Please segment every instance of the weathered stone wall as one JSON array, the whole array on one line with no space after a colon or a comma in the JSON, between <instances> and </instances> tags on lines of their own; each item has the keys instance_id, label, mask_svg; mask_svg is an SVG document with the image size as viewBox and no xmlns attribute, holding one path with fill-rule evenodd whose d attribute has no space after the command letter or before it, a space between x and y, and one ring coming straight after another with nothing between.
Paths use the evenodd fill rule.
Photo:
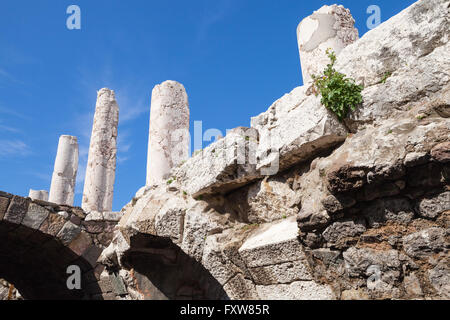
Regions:
<instances>
[{"instance_id":1,"label":"weathered stone wall","mask_svg":"<svg viewBox=\"0 0 450 320\"><path fill-rule=\"evenodd\" d=\"M129 299L177 299L181 298L246 299L449 299L449 218L450 206L449 166L450 142L449 97L450 63L446 54L448 44L449 0L420 1L343 50L338 58L337 66L366 86L363 93L364 103L343 124L320 104L320 98L313 95L310 86L299 87L275 102L266 112L252 119L252 128L238 128L173 170L167 181L139 190L134 199L122 210L123 215L113 241L100 258L109 274L117 273L124 281ZM429 40L422 50L418 41L426 33ZM408 62L408 66L396 63L397 59ZM265 169L276 169L271 174Z\"/></svg>"},{"instance_id":2,"label":"weathered stone wall","mask_svg":"<svg viewBox=\"0 0 450 320\"><path fill-rule=\"evenodd\" d=\"M83 299L101 298L108 293L107 288L100 277L104 267L96 262L103 249L112 241L114 228L121 217L119 213L87 214L80 208L71 207L38 200L34 200L0 192L0 275L15 286L26 299ZM75 265L80 267L82 274L81 290L68 290L66 283L68 277L67 268L71 265Z\"/></svg>"},{"instance_id":3,"label":"weathered stone wall","mask_svg":"<svg viewBox=\"0 0 450 320\"><path fill-rule=\"evenodd\" d=\"M0 274L16 285L25 298L34 296L42 284L26 277L32 288L20 282L26 271L15 261L32 256L28 262L38 270L51 266L48 261L57 261L61 269L71 260L86 261L85 281L89 298L106 299L448 299L450 295L449 277L450 219L450 62L448 54L449 0L421 0L343 50L338 58L337 67L365 85L363 104L342 123L322 106L308 85L297 88L274 103L267 111L252 119L251 128L238 128L172 170L165 180L140 189L130 203L122 209L120 222L108 222L114 214L94 212L87 217L81 209L61 206L0 193L0 261L11 261L10 266L0 265ZM59 274L60 270L48 269L54 271L42 279ZM57 276L51 283L59 284Z\"/></svg>"}]
</instances>

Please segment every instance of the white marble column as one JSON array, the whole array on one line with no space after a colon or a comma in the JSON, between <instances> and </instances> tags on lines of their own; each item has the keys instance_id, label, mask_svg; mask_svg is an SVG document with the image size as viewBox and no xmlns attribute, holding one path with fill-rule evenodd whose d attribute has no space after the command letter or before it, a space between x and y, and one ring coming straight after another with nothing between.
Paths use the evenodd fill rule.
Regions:
<instances>
[{"instance_id":1,"label":"white marble column","mask_svg":"<svg viewBox=\"0 0 450 320\"><path fill-rule=\"evenodd\" d=\"M355 21L352 16L349 10L340 5L335 5L327 6L325 5L308 17L302 20L298 26L297 31L298 44L300 56L303 79L304 85L311 80L311 75L320 75L330 61L325 51L330 48L338 55L345 47L354 42L359 38L358 31L354 26Z\"/></svg>"},{"instance_id":2,"label":"white marble column","mask_svg":"<svg viewBox=\"0 0 450 320\"><path fill-rule=\"evenodd\" d=\"M54 166L51 185L48 200L53 203L72 206L74 201L76 179L78 168L78 161L79 153L77 139L75 136L62 135L59 140L58 148Z\"/></svg>"},{"instance_id":3,"label":"white marble column","mask_svg":"<svg viewBox=\"0 0 450 320\"><path fill-rule=\"evenodd\" d=\"M152 185L168 178L170 170L189 158L189 108L188 97L185 89L183 85L175 81L166 81L155 87L152 92L149 135L147 170L147 176L146 185Z\"/></svg>"},{"instance_id":4,"label":"white marble column","mask_svg":"<svg viewBox=\"0 0 450 320\"><path fill-rule=\"evenodd\" d=\"M29 192L29 196L27 196L33 200L39 200L48 201L49 199L49 195L48 191L44 190L36 190L30 189Z\"/></svg>"},{"instance_id":5,"label":"white marble column","mask_svg":"<svg viewBox=\"0 0 450 320\"><path fill-rule=\"evenodd\" d=\"M111 90L103 88L98 93L96 108L90 144L85 180L83 196L82 207L86 212L91 212L95 211L99 212L112 211L113 196L115 177L117 149L117 137L119 113L119 108L115 98L115 93Z\"/></svg>"}]
</instances>

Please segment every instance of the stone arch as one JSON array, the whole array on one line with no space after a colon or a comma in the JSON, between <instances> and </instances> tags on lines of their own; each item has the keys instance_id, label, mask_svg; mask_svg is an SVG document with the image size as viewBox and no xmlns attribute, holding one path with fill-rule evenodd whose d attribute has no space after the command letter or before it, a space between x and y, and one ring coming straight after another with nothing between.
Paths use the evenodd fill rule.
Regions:
<instances>
[{"instance_id":1,"label":"stone arch","mask_svg":"<svg viewBox=\"0 0 450 320\"><path fill-rule=\"evenodd\" d=\"M230 300L223 287L213 275L199 262L187 254L176 244L170 238L157 236L145 233L134 232L130 235L123 229L121 234L129 245L128 249L123 252L118 260L114 257L115 264L110 264L108 268L110 273L116 273L119 268L127 269L128 277L127 287L140 295L138 299L151 300ZM120 259L120 267L117 265Z\"/></svg>"},{"instance_id":2,"label":"stone arch","mask_svg":"<svg viewBox=\"0 0 450 320\"><path fill-rule=\"evenodd\" d=\"M86 215L80 208L63 207L53 204L0 192L0 277L13 284L25 299L36 300L63 300L94 299L102 296L102 291L99 284L100 273L103 271L102 266L97 264L97 259L102 250L101 246L98 242L98 234L101 232L89 233L89 225L84 222ZM70 290L67 286L67 280L69 276L66 269L73 264L79 267L81 272L81 289Z\"/></svg>"}]
</instances>

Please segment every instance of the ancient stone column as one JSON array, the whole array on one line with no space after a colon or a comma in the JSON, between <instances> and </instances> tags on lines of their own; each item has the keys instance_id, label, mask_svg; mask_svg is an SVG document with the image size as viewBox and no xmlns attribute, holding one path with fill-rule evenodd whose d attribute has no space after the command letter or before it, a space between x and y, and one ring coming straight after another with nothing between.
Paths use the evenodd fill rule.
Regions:
<instances>
[{"instance_id":1,"label":"ancient stone column","mask_svg":"<svg viewBox=\"0 0 450 320\"><path fill-rule=\"evenodd\" d=\"M90 144L85 180L82 204L82 208L87 212L99 212L112 211L113 195L115 176L117 148L117 137L119 113L119 108L115 98L115 93L111 90L103 88L98 93L96 108Z\"/></svg>"},{"instance_id":2,"label":"ancient stone column","mask_svg":"<svg viewBox=\"0 0 450 320\"><path fill-rule=\"evenodd\" d=\"M28 198L29 197L33 200L39 200L48 201L49 197L49 195L48 191L44 190L36 190L30 189Z\"/></svg>"},{"instance_id":3,"label":"ancient stone column","mask_svg":"<svg viewBox=\"0 0 450 320\"><path fill-rule=\"evenodd\" d=\"M74 201L75 187L78 165L79 152L78 147L77 138L73 136L64 135L60 137L54 167L54 168L48 201L53 203L72 206Z\"/></svg>"},{"instance_id":4,"label":"ancient stone column","mask_svg":"<svg viewBox=\"0 0 450 320\"><path fill-rule=\"evenodd\" d=\"M325 5L311 15L300 22L297 29L297 35L304 85L311 80L311 75L320 75L330 62L325 50L330 48L338 55L345 47L354 42L359 38L358 31L354 26L355 21L352 16L349 10L340 5L325 6Z\"/></svg>"},{"instance_id":5,"label":"ancient stone column","mask_svg":"<svg viewBox=\"0 0 450 320\"><path fill-rule=\"evenodd\" d=\"M151 185L168 178L170 170L189 158L189 108L188 97L183 85L175 81L167 81L155 87L152 92L149 135L147 170L147 185Z\"/></svg>"}]
</instances>

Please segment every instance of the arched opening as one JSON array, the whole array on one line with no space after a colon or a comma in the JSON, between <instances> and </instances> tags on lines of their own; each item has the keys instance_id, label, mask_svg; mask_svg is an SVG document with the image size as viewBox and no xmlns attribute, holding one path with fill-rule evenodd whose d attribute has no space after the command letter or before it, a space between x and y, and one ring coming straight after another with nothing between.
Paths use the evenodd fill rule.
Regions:
<instances>
[{"instance_id":1,"label":"arched opening","mask_svg":"<svg viewBox=\"0 0 450 320\"><path fill-rule=\"evenodd\" d=\"M217 281L203 265L185 253L169 239L145 234L138 233L130 238L130 245L131 249L122 257L122 264L132 273L134 289L140 293L144 299L151 300L227 300L229 299L221 284Z\"/></svg>"},{"instance_id":2,"label":"arched opening","mask_svg":"<svg viewBox=\"0 0 450 320\"><path fill-rule=\"evenodd\" d=\"M64 243L64 238L56 234L67 224L71 223L67 220L54 213L49 213L45 208L36 205L30 210L30 203L28 199L15 196L10 201L8 209L0 213L0 279L4 279L18 290L24 299L31 300L58 300L91 299L96 292L100 292L91 262L88 256L75 253L81 247L73 246L74 250ZM80 289L75 288L71 290L67 284L67 279L75 273L67 274L68 266L78 265L78 274L81 285ZM65 236L70 235L69 231Z\"/></svg>"}]
</instances>

